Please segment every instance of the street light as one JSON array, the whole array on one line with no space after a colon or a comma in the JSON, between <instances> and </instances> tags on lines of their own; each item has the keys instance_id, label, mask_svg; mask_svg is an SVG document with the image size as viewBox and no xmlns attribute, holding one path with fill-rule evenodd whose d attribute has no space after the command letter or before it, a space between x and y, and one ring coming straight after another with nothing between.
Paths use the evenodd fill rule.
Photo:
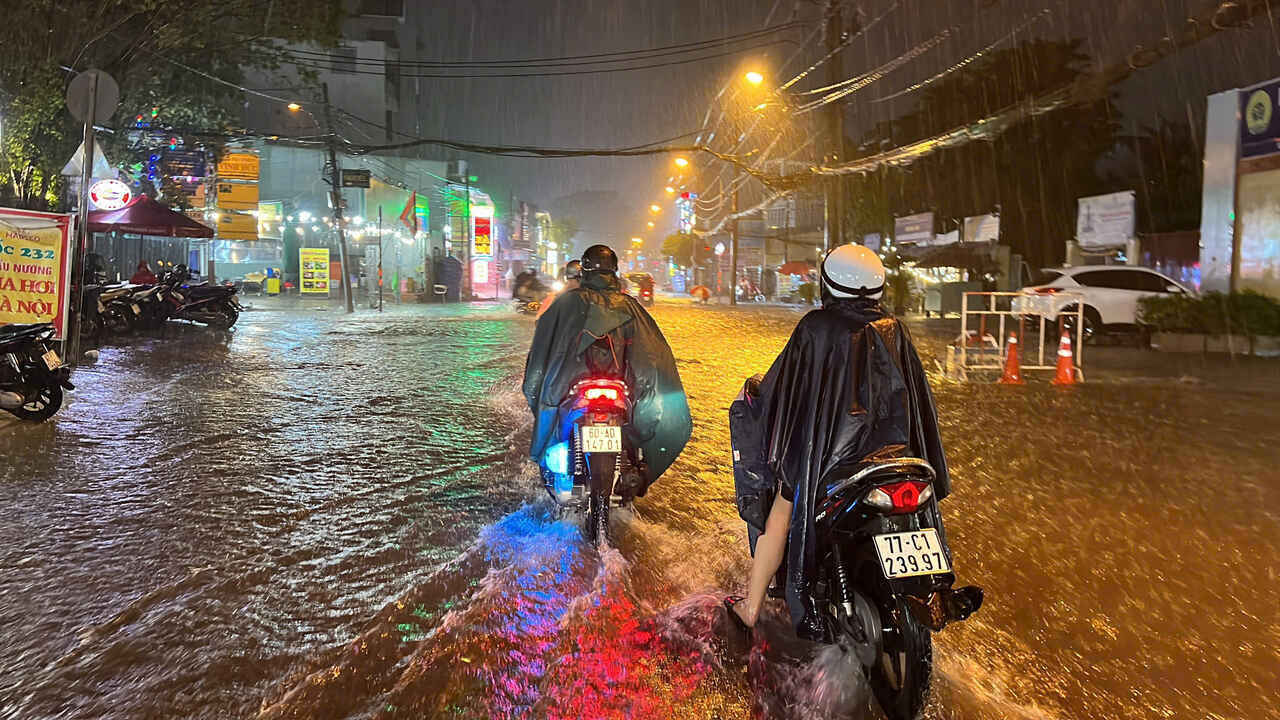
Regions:
<instances>
[{"instance_id":1,"label":"street light","mask_svg":"<svg viewBox=\"0 0 1280 720\"><path fill-rule=\"evenodd\" d=\"M632 239L631 237L631 242L635 245L639 245L643 244L643 239L640 237L633 237Z\"/></svg>"},{"instance_id":2,"label":"street light","mask_svg":"<svg viewBox=\"0 0 1280 720\"><path fill-rule=\"evenodd\" d=\"M674 194L675 192L675 188L671 186L666 186L664 189L667 194Z\"/></svg>"},{"instance_id":3,"label":"street light","mask_svg":"<svg viewBox=\"0 0 1280 720\"><path fill-rule=\"evenodd\" d=\"M655 227L655 223L652 221L648 221L647 224L648 228L652 229Z\"/></svg>"},{"instance_id":4,"label":"street light","mask_svg":"<svg viewBox=\"0 0 1280 720\"><path fill-rule=\"evenodd\" d=\"M651 204L649 208L652 213L656 214L661 212L661 207L656 204Z\"/></svg>"},{"instance_id":5,"label":"street light","mask_svg":"<svg viewBox=\"0 0 1280 720\"><path fill-rule=\"evenodd\" d=\"M681 157L676 157L674 161L675 165L681 168L688 167L689 163L688 159Z\"/></svg>"},{"instance_id":6,"label":"street light","mask_svg":"<svg viewBox=\"0 0 1280 720\"><path fill-rule=\"evenodd\" d=\"M296 112L300 110L302 106L295 102L289 102L287 108L292 112Z\"/></svg>"},{"instance_id":7,"label":"street light","mask_svg":"<svg viewBox=\"0 0 1280 720\"><path fill-rule=\"evenodd\" d=\"M760 73L754 70L746 73L744 77L746 81L752 85L761 85L765 77Z\"/></svg>"}]
</instances>

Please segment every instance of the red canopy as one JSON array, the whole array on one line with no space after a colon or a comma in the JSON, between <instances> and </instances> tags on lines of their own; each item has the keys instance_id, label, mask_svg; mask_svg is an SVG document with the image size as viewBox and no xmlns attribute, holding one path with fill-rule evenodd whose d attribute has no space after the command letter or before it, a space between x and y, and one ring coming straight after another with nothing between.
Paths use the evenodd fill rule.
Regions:
<instances>
[{"instance_id":1,"label":"red canopy","mask_svg":"<svg viewBox=\"0 0 1280 720\"><path fill-rule=\"evenodd\" d=\"M105 211L90 211L89 216L89 229L94 232L119 231L125 233L165 237L212 238L215 231L183 214L160 204L144 194L140 194L126 206L117 210Z\"/></svg>"}]
</instances>

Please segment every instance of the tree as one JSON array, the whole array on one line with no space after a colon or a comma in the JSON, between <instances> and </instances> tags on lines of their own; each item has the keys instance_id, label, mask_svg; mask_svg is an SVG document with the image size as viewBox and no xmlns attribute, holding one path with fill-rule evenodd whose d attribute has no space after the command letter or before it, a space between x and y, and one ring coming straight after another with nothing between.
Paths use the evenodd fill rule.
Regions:
<instances>
[{"instance_id":1,"label":"tree","mask_svg":"<svg viewBox=\"0 0 1280 720\"><path fill-rule=\"evenodd\" d=\"M94 66L111 74L121 86L121 104L108 125L118 132L102 135L107 152L120 161L134 160L140 139L148 142L152 132L141 132L133 120L139 116L162 127L147 129L168 136L172 126L183 144L215 139L237 123L244 93L206 76L241 85L247 69L274 69L284 62L282 42L335 45L343 12L341 0L224 0L214 3L185 0L25 0L7 7L0 34L5 60L0 65L0 117L4 117L4 136L0 151L0 202L40 209L57 206L61 180L59 170L79 144L81 131L64 107L65 89L74 73Z\"/></svg>"},{"instance_id":2,"label":"tree","mask_svg":"<svg viewBox=\"0 0 1280 720\"><path fill-rule=\"evenodd\" d=\"M675 264L684 267L690 267L693 263L694 243L698 241L694 235L687 233L676 233L666 237L663 242L660 251L662 255L670 257Z\"/></svg>"},{"instance_id":3,"label":"tree","mask_svg":"<svg viewBox=\"0 0 1280 720\"><path fill-rule=\"evenodd\" d=\"M550 229L550 239L555 242L564 257L571 257L576 255L574 248L574 239L580 228L577 219L572 216L560 216L553 219Z\"/></svg>"}]
</instances>

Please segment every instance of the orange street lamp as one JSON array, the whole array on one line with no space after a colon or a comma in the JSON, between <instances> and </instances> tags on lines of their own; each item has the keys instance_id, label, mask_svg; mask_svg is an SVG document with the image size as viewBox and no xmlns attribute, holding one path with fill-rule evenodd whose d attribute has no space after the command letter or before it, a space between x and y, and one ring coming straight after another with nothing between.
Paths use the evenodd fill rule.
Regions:
<instances>
[{"instance_id":1,"label":"orange street lamp","mask_svg":"<svg viewBox=\"0 0 1280 720\"><path fill-rule=\"evenodd\" d=\"M652 229L655 227L655 223L652 221L648 221L647 224L648 228Z\"/></svg>"},{"instance_id":2,"label":"orange street lamp","mask_svg":"<svg viewBox=\"0 0 1280 720\"><path fill-rule=\"evenodd\" d=\"M664 189L667 194L674 194L675 192L675 188L671 186L666 186Z\"/></svg>"},{"instance_id":3,"label":"orange street lamp","mask_svg":"<svg viewBox=\"0 0 1280 720\"><path fill-rule=\"evenodd\" d=\"M746 73L744 77L746 81L752 85L761 85L765 77L760 73L754 70Z\"/></svg>"},{"instance_id":4,"label":"orange street lamp","mask_svg":"<svg viewBox=\"0 0 1280 720\"><path fill-rule=\"evenodd\" d=\"M651 204L649 208L652 213L656 214L661 212L661 207L656 204Z\"/></svg>"},{"instance_id":5,"label":"orange street lamp","mask_svg":"<svg viewBox=\"0 0 1280 720\"><path fill-rule=\"evenodd\" d=\"M301 109L301 105L295 102L290 102L287 106L288 109L293 112L297 112Z\"/></svg>"},{"instance_id":6,"label":"orange street lamp","mask_svg":"<svg viewBox=\"0 0 1280 720\"><path fill-rule=\"evenodd\" d=\"M633 237L632 239L631 237L631 242L635 245L639 245L643 244L643 239L640 237Z\"/></svg>"},{"instance_id":7,"label":"orange street lamp","mask_svg":"<svg viewBox=\"0 0 1280 720\"><path fill-rule=\"evenodd\" d=\"M683 157L676 157L674 161L675 165L681 168L687 167L689 164L689 160Z\"/></svg>"}]
</instances>

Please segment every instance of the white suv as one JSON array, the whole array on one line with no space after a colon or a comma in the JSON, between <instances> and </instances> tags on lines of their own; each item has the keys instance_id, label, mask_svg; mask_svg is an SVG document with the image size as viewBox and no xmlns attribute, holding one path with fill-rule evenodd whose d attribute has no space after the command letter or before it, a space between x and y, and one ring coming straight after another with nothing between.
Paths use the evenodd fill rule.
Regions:
<instances>
[{"instance_id":1,"label":"white suv","mask_svg":"<svg viewBox=\"0 0 1280 720\"><path fill-rule=\"evenodd\" d=\"M1137 326L1138 300L1144 296L1177 293L1190 293L1188 289L1163 274L1146 268L1130 266L1077 266L1041 270L1047 280L1043 284L1022 288L1021 292L1028 296L1026 303L1018 303L1026 314L1040 315L1052 321L1065 311L1074 312L1077 299L1084 301L1084 335L1089 336L1106 326Z\"/></svg>"}]
</instances>

